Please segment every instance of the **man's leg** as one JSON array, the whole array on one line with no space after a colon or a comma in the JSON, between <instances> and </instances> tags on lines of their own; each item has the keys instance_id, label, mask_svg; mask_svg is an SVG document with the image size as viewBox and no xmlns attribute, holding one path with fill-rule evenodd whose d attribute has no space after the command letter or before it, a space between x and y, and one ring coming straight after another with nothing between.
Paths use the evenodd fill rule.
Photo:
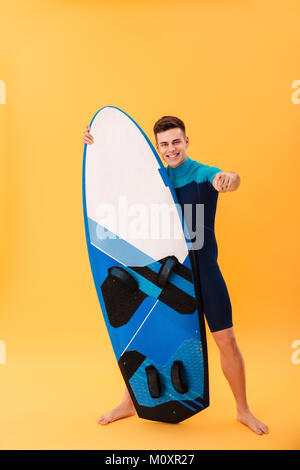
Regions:
<instances>
[{"instance_id":1,"label":"man's leg","mask_svg":"<svg viewBox=\"0 0 300 470\"><path fill-rule=\"evenodd\" d=\"M221 364L224 375L228 381L236 401L237 411L237 419L241 422L249 427L258 434L268 433L268 427L257 419L254 416L249 409L246 397L246 386L244 362L243 358L237 345L233 330L233 327L212 333L220 352Z\"/></svg>"},{"instance_id":2,"label":"man's leg","mask_svg":"<svg viewBox=\"0 0 300 470\"><path fill-rule=\"evenodd\" d=\"M122 402L115 408L109 412L103 415L99 418L98 423L102 425L108 424L119 419L127 417L132 416L136 413L134 406L127 388L126 386L124 396Z\"/></svg>"}]
</instances>

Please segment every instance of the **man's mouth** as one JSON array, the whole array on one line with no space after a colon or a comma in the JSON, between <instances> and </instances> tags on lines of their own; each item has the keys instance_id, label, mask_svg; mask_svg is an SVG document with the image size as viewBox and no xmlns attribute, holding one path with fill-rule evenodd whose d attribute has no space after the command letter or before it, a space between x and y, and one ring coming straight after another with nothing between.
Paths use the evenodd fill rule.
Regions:
<instances>
[{"instance_id":1,"label":"man's mouth","mask_svg":"<svg viewBox=\"0 0 300 470\"><path fill-rule=\"evenodd\" d=\"M171 158L176 158L179 154L180 153L177 153L173 155L167 155L167 157L173 159Z\"/></svg>"}]
</instances>

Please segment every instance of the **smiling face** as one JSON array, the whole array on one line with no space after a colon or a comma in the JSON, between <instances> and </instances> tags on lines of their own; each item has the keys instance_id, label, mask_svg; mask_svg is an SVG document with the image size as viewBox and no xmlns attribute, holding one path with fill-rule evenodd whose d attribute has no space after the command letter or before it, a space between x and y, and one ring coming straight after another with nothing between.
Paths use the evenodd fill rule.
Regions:
<instances>
[{"instance_id":1,"label":"smiling face","mask_svg":"<svg viewBox=\"0 0 300 470\"><path fill-rule=\"evenodd\" d=\"M187 159L186 150L189 144L189 139L184 133L182 129L178 128L172 128L165 131L156 134L156 148L163 159L171 168L175 168L181 164Z\"/></svg>"}]
</instances>

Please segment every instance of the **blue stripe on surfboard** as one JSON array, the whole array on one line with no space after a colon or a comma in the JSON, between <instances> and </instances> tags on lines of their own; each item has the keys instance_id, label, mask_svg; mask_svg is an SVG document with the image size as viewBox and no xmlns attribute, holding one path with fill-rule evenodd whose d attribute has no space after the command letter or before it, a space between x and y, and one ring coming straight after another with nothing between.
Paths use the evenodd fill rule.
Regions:
<instances>
[{"instance_id":1,"label":"blue stripe on surfboard","mask_svg":"<svg viewBox=\"0 0 300 470\"><path fill-rule=\"evenodd\" d=\"M191 410L193 411L197 411L197 410L184 402L180 400L177 401Z\"/></svg>"},{"instance_id":2,"label":"blue stripe on surfboard","mask_svg":"<svg viewBox=\"0 0 300 470\"><path fill-rule=\"evenodd\" d=\"M145 266L157 273L158 273L162 265L158 262L137 248L91 219L88 217L88 223L91 243L105 253L112 257L125 266L128 271L138 281L140 290L141 290L147 294L157 298L161 294L161 289L128 267L128 265L135 266ZM193 297L195 296L193 284L175 273L172 273L169 281L181 290Z\"/></svg>"},{"instance_id":3,"label":"blue stripe on surfboard","mask_svg":"<svg viewBox=\"0 0 300 470\"><path fill-rule=\"evenodd\" d=\"M192 402L199 406L203 408L204 406L204 405L200 403L195 400L192 400Z\"/></svg>"}]
</instances>

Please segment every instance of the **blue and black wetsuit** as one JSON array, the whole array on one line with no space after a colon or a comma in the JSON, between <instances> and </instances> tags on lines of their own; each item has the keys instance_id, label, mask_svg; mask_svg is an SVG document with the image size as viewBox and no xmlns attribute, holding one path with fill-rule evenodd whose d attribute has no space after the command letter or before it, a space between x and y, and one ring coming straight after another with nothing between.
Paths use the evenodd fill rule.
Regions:
<instances>
[{"instance_id":1,"label":"blue and black wetsuit","mask_svg":"<svg viewBox=\"0 0 300 470\"><path fill-rule=\"evenodd\" d=\"M212 186L212 182L216 174L223 171L216 167L208 166L192 160L188 157L182 164L175 168L167 167L166 170L175 190L179 202L184 214L184 204L204 204L204 242L202 248L195 251L196 258L199 274L204 314L211 332L215 332L232 327L232 311L231 304L227 288L217 262L218 249L214 231L214 226L218 195L218 191Z\"/></svg>"}]
</instances>

